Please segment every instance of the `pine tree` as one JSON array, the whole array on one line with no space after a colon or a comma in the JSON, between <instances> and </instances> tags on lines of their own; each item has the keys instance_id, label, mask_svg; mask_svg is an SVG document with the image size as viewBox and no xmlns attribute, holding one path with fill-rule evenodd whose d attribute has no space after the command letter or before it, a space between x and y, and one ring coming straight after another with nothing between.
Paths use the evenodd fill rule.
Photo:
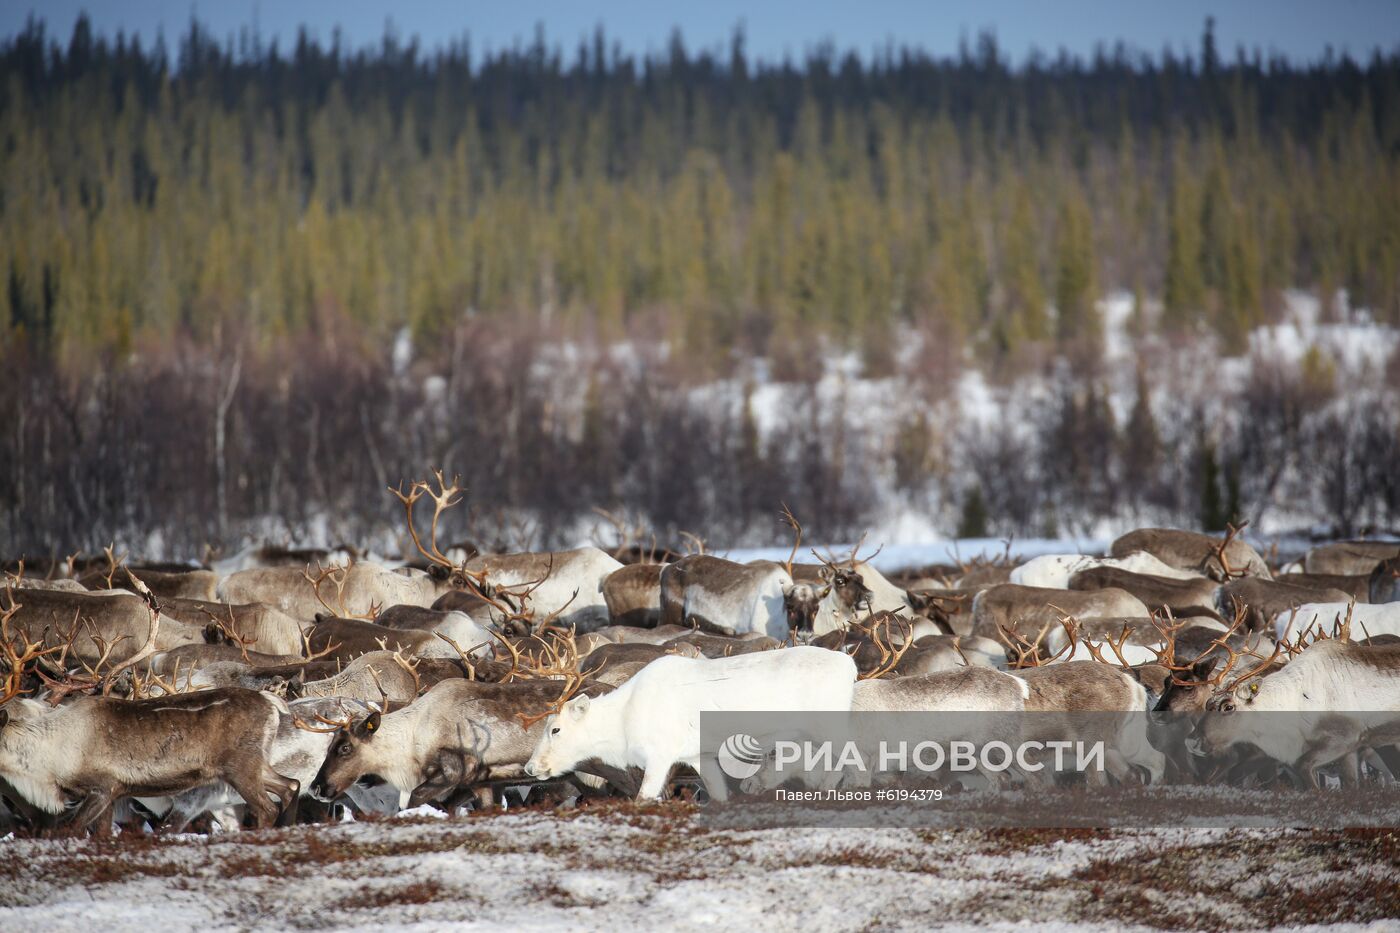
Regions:
<instances>
[{"instance_id":1,"label":"pine tree","mask_svg":"<svg viewBox=\"0 0 1400 933\"><path fill-rule=\"evenodd\" d=\"M1061 209L1056 241L1057 267L1055 290L1057 313L1057 336L1062 341L1084 343L1096 347L1102 336L1102 324L1094 299L1094 253L1089 209L1080 192L1076 191L1066 197Z\"/></svg>"},{"instance_id":2,"label":"pine tree","mask_svg":"<svg viewBox=\"0 0 1400 933\"><path fill-rule=\"evenodd\" d=\"M973 485L968 488L964 498L957 530L957 538L986 538L989 534L989 512L980 485Z\"/></svg>"}]
</instances>

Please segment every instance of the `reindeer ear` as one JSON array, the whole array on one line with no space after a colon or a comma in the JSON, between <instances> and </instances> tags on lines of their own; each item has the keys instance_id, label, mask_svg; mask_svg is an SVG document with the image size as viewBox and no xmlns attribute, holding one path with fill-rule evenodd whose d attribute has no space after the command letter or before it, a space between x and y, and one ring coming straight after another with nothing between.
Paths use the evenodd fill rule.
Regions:
<instances>
[{"instance_id":1,"label":"reindeer ear","mask_svg":"<svg viewBox=\"0 0 1400 933\"><path fill-rule=\"evenodd\" d=\"M578 719L582 718L589 710L591 703L590 698L586 695L582 695L575 698L568 703L565 708L573 718Z\"/></svg>"},{"instance_id":2,"label":"reindeer ear","mask_svg":"<svg viewBox=\"0 0 1400 933\"><path fill-rule=\"evenodd\" d=\"M1210 659L1198 661L1194 664L1191 671L1192 678L1197 681L1202 681L1207 680L1210 676L1214 667L1214 660Z\"/></svg>"},{"instance_id":3,"label":"reindeer ear","mask_svg":"<svg viewBox=\"0 0 1400 933\"><path fill-rule=\"evenodd\" d=\"M0 730L3 730L8 723L10 718L9 711L3 708L0 708Z\"/></svg>"},{"instance_id":4,"label":"reindeer ear","mask_svg":"<svg viewBox=\"0 0 1400 933\"><path fill-rule=\"evenodd\" d=\"M439 581L447 580L449 576L449 569L437 563L433 563L428 566L428 575L433 579Z\"/></svg>"},{"instance_id":5,"label":"reindeer ear","mask_svg":"<svg viewBox=\"0 0 1400 933\"><path fill-rule=\"evenodd\" d=\"M818 575L821 580L828 582L831 580L832 572L831 568L823 566L818 572Z\"/></svg>"},{"instance_id":6,"label":"reindeer ear","mask_svg":"<svg viewBox=\"0 0 1400 933\"><path fill-rule=\"evenodd\" d=\"M357 725L354 730L357 737L362 739L366 739L372 736L379 729L381 722L381 715L379 711L374 711Z\"/></svg>"}]
</instances>

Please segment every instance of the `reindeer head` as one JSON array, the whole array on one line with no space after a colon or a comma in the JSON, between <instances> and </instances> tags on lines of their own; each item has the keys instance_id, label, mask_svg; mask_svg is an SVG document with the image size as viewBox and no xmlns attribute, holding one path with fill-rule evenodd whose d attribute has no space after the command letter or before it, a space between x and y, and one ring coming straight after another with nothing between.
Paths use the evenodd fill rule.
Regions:
<instances>
[{"instance_id":1,"label":"reindeer head","mask_svg":"<svg viewBox=\"0 0 1400 933\"><path fill-rule=\"evenodd\" d=\"M1374 604L1381 603L1400 602L1400 555L1380 562L1371 574L1369 580L1369 601Z\"/></svg>"},{"instance_id":2,"label":"reindeer head","mask_svg":"<svg viewBox=\"0 0 1400 933\"><path fill-rule=\"evenodd\" d=\"M582 761L595 755L598 736L591 734L598 730L589 728L594 706L589 696L579 695L558 704L556 712L550 713L544 722L543 734L525 768L526 774L539 779L556 777L572 770Z\"/></svg>"},{"instance_id":3,"label":"reindeer head","mask_svg":"<svg viewBox=\"0 0 1400 933\"><path fill-rule=\"evenodd\" d=\"M861 574L852 569L846 569L830 565L821 570L821 575L841 609L849 613L856 613L868 610L874 594L865 584Z\"/></svg>"},{"instance_id":4,"label":"reindeer head","mask_svg":"<svg viewBox=\"0 0 1400 933\"><path fill-rule=\"evenodd\" d=\"M784 589L784 605L789 628L792 632L811 632L818 609L827 592L826 588L818 588L806 583L796 583Z\"/></svg>"},{"instance_id":5,"label":"reindeer head","mask_svg":"<svg viewBox=\"0 0 1400 933\"><path fill-rule=\"evenodd\" d=\"M326 758L312 785L312 793L323 800L334 800L348 791L350 787L373 772L375 766L372 754L365 754L366 748L381 728L382 720L381 713L377 710L352 723L348 718L341 720L330 720L318 715L314 719L329 728L320 728L298 721L297 725L311 732L330 732L333 736Z\"/></svg>"}]
</instances>

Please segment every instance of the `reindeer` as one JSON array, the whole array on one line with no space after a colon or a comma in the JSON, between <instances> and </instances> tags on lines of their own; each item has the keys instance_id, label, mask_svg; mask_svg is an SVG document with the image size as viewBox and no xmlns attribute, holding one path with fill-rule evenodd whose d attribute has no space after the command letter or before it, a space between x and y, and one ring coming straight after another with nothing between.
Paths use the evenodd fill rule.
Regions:
<instances>
[{"instance_id":1,"label":"reindeer","mask_svg":"<svg viewBox=\"0 0 1400 933\"><path fill-rule=\"evenodd\" d=\"M212 601L215 597L215 591L218 578L214 572L201 569L189 569L174 571L165 571L139 568L140 578L161 601L177 598ZM124 565L109 573L100 569L91 569L78 578L78 582L90 590L122 589L137 592L131 578L132 569Z\"/></svg>"},{"instance_id":2,"label":"reindeer","mask_svg":"<svg viewBox=\"0 0 1400 933\"><path fill-rule=\"evenodd\" d=\"M1373 604L1400 603L1400 556L1381 561L1367 579L1368 600Z\"/></svg>"},{"instance_id":3,"label":"reindeer","mask_svg":"<svg viewBox=\"0 0 1400 933\"><path fill-rule=\"evenodd\" d=\"M297 794L278 820L280 825L296 822L300 808L311 795L312 784L328 753L331 735L313 726L332 716L367 716L371 709L362 701L341 697L294 700L288 704L288 712L281 716L269 759L272 769L297 784ZM241 822L236 815L247 808L247 802L233 787L222 782L216 782L165 799L140 797L140 804L162 816L162 829L172 832L184 832L192 820L206 813L214 814L224 832L238 831ZM351 788L352 797L362 809L368 809L355 788Z\"/></svg>"},{"instance_id":4,"label":"reindeer","mask_svg":"<svg viewBox=\"0 0 1400 933\"><path fill-rule=\"evenodd\" d=\"M1203 575L1191 570L1182 570L1165 563L1146 551L1135 551L1121 557L1099 558L1081 554L1054 554L1037 556L1016 567L1010 572L1008 582L1020 585L1065 589L1070 587L1070 581L1076 574L1101 569L1182 581L1198 580Z\"/></svg>"},{"instance_id":5,"label":"reindeer","mask_svg":"<svg viewBox=\"0 0 1400 933\"><path fill-rule=\"evenodd\" d=\"M665 645L688 644L698 649L704 657L713 658L728 657L774 650L782 647L784 643L765 635L757 635L753 637L714 635L692 631L669 639L661 644Z\"/></svg>"},{"instance_id":6,"label":"reindeer","mask_svg":"<svg viewBox=\"0 0 1400 933\"><path fill-rule=\"evenodd\" d=\"M1372 573L1379 562L1400 557L1400 541L1342 541L1314 547L1303 558L1303 569L1310 574L1364 575Z\"/></svg>"},{"instance_id":7,"label":"reindeer","mask_svg":"<svg viewBox=\"0 0 1400 933\"><path fill-rule=\"evenodd\" d=\"M52 815L63 813L75 805L67 822L80 831L109 821L112 805L121 797L172 795L219 781L229 783L248 804L259 827L266 827L297 793L297 785L276 772L269 763L280 714L287 712L286 704L271 695L234 688L139 700L87 697L54 709L34 700L13 700L0 709L0 774L34 807ZM277 796L280 806L273 806L267 795Z\"/></svg>"},{"instance_id":8,"label":"reindeer","mask_svg":"<svg viewBox=\"0 0 1400 933\"><path fill-rule=\"evenodd\" d=\"M699 721L701 711L772 710L849 711L857 669L849 656L819 648L800 646L783 650L716 659L696 659L671 656L656 659L612 693L593 699L585 695L567 700L544 721L544 732L524 770L533 777L544 779L567 774L587 759L596 759L610 768L643 768L644 776L637 795L638 800L660 799L672 766L681 762L697 770L714 800L726 800L729 788L712 752L701 748Z\"/></svg>"},{"instance_id":9,"label":"reindeer","mask_svg":"<svg viewBox=\"0 0 1400 933\"><path fill-rule=\"evenodd\" d=\"M1150 613L1143 602L1126 591L1112 587L1087 591L1067 590L1000 584L978 594L973 601L973 634L995 639L1004 630L1019 633L1054 628L1065 615L1080 618L1150 618Z\"/></svg>"},{"instance_id":10,"label":"reindeer","mask_svg":"<svg viewBox=\"0 0 1400 933\"><path fill-rule=\"evenodd\" d=\"M679 637L692 634L697 630L691 626L673 625L661 625L651 628L638 628L622 625L614 625L601 628L586 634L588 638L602 637L614 643L621 644L643 643L660 645Z\"/></svg>"},{"instance_id":11,"label":"reindeer","mask_svg":"<svg viewBox=\"0 0 1400 933\"><path fill-rule=\"evenodd\" d=\"M457 565L437 547L437 527L442 514L460 503L463 490L456 478L449 486L440 470L435 472L436 492L425 481L414 482L407 493L397 489L389 490L404 504L410 537L418 551L430 562L429 573L454 589L465 589L489 601L503 603L511 613L520 611L513 602L526 593L535 612L559 619L559 624L582 632L608 624L608 610L603 595L603 581L623 564L594 546L558 552L474 555ZM414 525L414 505L425 495L434 501L434 513L426 546Z\"/></svg>"},{"instance_id":12,"label":"reindeer","mask_svg":"<svg viewBox=\"0 0 1400 933\"><path fill-rule=\"evenodd\" d=\"M1253 577L1245 577L1221 585L1217 599L1217 607L1222 617L1229 617L1237 604L1247 608L1246 631L1267 631L1270 622L1280 614L1307 603L1347 603L1351 597L1342 590L1309 587Z\"/></svg>"},{"instance_id":13,"label":"reindeer","mask_svg":"<svg viewBox=\"0 0 1400 933\"><path fill-rule=\"evenodd\" d=\"M985 667L963 667L956 670L894 678L862 677L854 685L852 699L852 726L867 761L877 762L880 743L916 742L977 738L978 742L1003 741L1012 746L1020 740L1020 717L1028 691L1024 680ZM775 788L791 778L778 768L771 750L757 773L740 782L741 793L758 794ZM873 780L892 777L865 773L846 777L842 783L864 786ZM834 779L803 774L808 787L824 789L835 784ZM881 716L861 717L865 713L898 713L943 714L938 716L889 718ZM1003 776L999 771L981 771L991 785L1000 784ZM965 713L985 714L973 717L958 715Z\"/></svg>"},{"instance_id":14,"label":"reindeer","mask_svg":"<svg viewBox=\"0 0 1400 933\"><path fill-rule=\"evenodd\" d=\"M1040 714L1027 719L1025 737L1042 741L1103 739L1106 749L1105 764L1109 774L1120 783L1128 783L1136 772L1156 784L1165 777L1166 757L1151 744L1147 730L1148 692L1135 676L1113 665L1094 660L1025 667L1010 672L1027 683L1026 712ZM1090 771L1088 778L1092 781L1102 780L1102 775Z\"/></svg>"},{"instance_id":15,"label":"reindeer","mask_svg":"<svg viewBox=\"0 0 1400 933\"><path fill-rule=\"evenodd\" d=\"M161 607L165 615L187 625L201 625L205 627L205 640L212 644L220 642L256 646L258 651L265 654L296 655L302 650L305 626L295 618L269 605L261 603L234 605L208 601L176 598L162 600Z\"/></svg>"},{"instance_id":16,"label":"reindeer","mask_svg":"<svg viewBox=\"0 0 1400 933\"><path fill-rule=\"evenodd\" d=\"M1249 523L1237 526L1230 525L1221 541L1200 533L1174 529L1150 528L1131 531L1115 540L1110 547L1110 557L1122 558L1139 551L1147 552L1173 568L1200 573L1221 583L1242 576L1271 577L1267 564L1254 548L1237 536Z\"/></svg>"},{"instance_id":17,"label":"reindeer","mask_svg":"<svg viewBox=\"0 0 1400 933\"><path fill-rule=\"evenodd\" d=\"M1364 603L1384 600L1374 600L1370 599L1371 585L1371 574L1348 575L1328 574L1314 574L1302 572L1290 572L1276 575L1275 581L1309 588L1338 590L1347 594L1347 599L1353 599L1359 603Z\"/></svg>"},{"instance_id":18,"label":"reindeer","mask_svg":"<svg viewBox=\"0 0 1400 933\"><path fill-rule=\"evenodd\" d=\"M49 640L69 642L72 655L89 662L121 662L132 656L149 636L153 639L152 650L166 650L184 645L207 643L205 625L190 625L163 613L160 608L152 610L150 602L142 596L124 591L113 594L83 594L46 590L23 590L23 601L11 624L31 634L47 633Z\"/></svg>"},{"instance_id":19,"label":"reindeer","mask_svg":"<svg viewBox=\"0 0 1400 933\"><path fill-rule=\"evenodd\" d=\"M665 565L652 562L633 562L606 576L602 590L611 624L643 628L653 628L661 623L661 575Z\"/></svg>"},{"instance_id":20,"label":"reindeer","mask_svg":"<svg viewBox=\"0 0 1400 933\"><path fill-rule=\"evenodd\" d=\"M742 564L705 554L694 554L664 566L660 578L663 625L690 625L725 634L756 632L781 640L785 640L789 631L784 599L792 584L791 576L779 566L772 563L754 566Z\"/></svg>"},{"instance_id":21,"label":"reindeer","mask_svg":"<svg viewBox=\"0 0 1400 933\"><path fill-rule=\"evenodd\" d=\"M417 701L395 712L374 711L359 720L328 723L334 735L330 752L314 783L315 794L331 800L347 792L358 781L371 774L389 783L399 794L401 807L414 798L435 799L459 787L481 782L517 778L543 732L543 719L563 700L574 695L601 695L610 687L586 684L570 641L564 638L546 660L523 673L539 679L514 680L504 683L483 683L470 680L445 680L432 687Z\"/></svg>"},{"instance_id":22,"label":"reindeer","mask_svg":"<svg viewBox=\"0 0 1400 933\"><path fill-rule=\"evenodd\" d=\"M1206 716L1197 731L1197 751L1213 755L1239 745L1252 745L1274 760L1293 767L1313 788L1321 786L1316 770L1341 759L1343 783L1354 783L1357 775L1354 755L1361 750L1400 743L1400 645L1370 647L1353 644L1345 636L1318 640L1297 652L1297 656L1276 672L1263 677L1260 669L1249 670L1221 689L1208 703ZM1262 712L1287 712L1301 714L1287 717L1251 715Z\"/></svg>"},{"instance_id":23,"label":"reindeer","mask_svg":"<svg viewBox=\"0 0 1400 933\"><path fill-rule=\"evenodd\" d=\"M1068 589L1085 591L1116 587L1132 594L1151 610L1169 609L1175 616L1216 616L1216 596L1219 585L1204 577L1177 578L1137 573L1110 566L1101 566L1075 572L1068 582Z\"/></svg>"},{"instance_id":24,"label":"reindeer","mask_svg":"<svg viewBox=\"0 0 1400 933\"><path fill-rule=\"evenodd\" d=\"M244 570L278 567L294 569L303 568L314 563L324 565L349 565L361 556L355 548L345 545L334 548L294 548L273 544L249 546L238 553L227 558L208 560L218 552L211 550L206 551L206 562L221 580Z\"/></svg>"},{"instance_id":25,"label":"reindeer","mask_svg":"<svg viewBox=\"0 0 1400 933\"><path fill-rule=\"evenodd\" d=\"M354 659L341 671L329 677L292 685L292 691L298 698L345 698L367 703L379 703L385 708L392 704L404 707L439 680L463 677L464 672L459 663L449 658L412 658L395 651L380 650L364 654Z\"/></svg>"},{"instance_id":26,"label":"reindeer","mask_svg":"<svg viewBox=\"0 0 1400 933\"><path fill-rule=\"evenodd\" d=\"M1347 602L1304 603L1304 604L1280 610L1272 619L1273 634L1279 642L1294 637L1314 624L1327 625L1344 618L1350 618L1353 624L1346 637L1356 634L1369 638L1390 634L1400 636L1400 603L1358 604Z\"/></svg>"}]
</instances>

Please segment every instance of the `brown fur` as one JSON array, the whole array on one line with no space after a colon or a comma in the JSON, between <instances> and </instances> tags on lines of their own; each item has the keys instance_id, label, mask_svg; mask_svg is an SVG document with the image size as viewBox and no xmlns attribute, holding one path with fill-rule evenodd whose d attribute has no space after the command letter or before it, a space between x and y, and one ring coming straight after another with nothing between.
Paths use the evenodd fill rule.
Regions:
<instances>
[{"instance_id":1,"label":"brown fur","mask_svg":"<svg viewBox=\"0 0 1400 933\"><path fill-rule=\"evenodd\" d=\"M1208 579L1184 580L1131 572L1115 567L1096 567L1075 573L1070 579L1069 588L1075 590L1092 590L1114 587L1127 591L1138 598L1152 611L1168 607L1177 618L1197 615L1216 616L1215 597L1218 584Z\"/></svg>"},{"instance_id":2,"label":"brown fur","mask_svg":"<svg viewBox=\"0 0 1400 933\"><path fill-rule=\"evenodd\" d=\"M249 648L264 654L300 654L302 650L301 635L304 627L296 619L265 603L234 605L202 600L175 598L161 601L162 613L190 625L207 627L214 625L232 629L234 635L249 643ZM220 640L228 640L226 634Z\"/></svg>"},{"instance_id":3,"label":"brown fur","mask_svg":"<svg viewBox=\"0 0 1400 933\"><path fill-rule=\"evenodd\" d=\"M708 658L733 656L780 648L782 643L765 636L757 638L740 638L707 634L698 632L692 632L665 643L670 644L677 642L689 643L697 648Z\"/></svg>"},{"instance_id":4,"label":"brown fur","mask_svg":"<svg viewBox=\"0 0 1400 933\"><path fill-rule=\"evenodd\" d=\"M1246 626L1249 631L1268 631L1275 616L1292 608L1311 602L1347 602L1350 597L1348 593L1335 589L1309 587L1278 581L1246 577L1221 586L1218 598L1218 609L1223 617L1232 618L1237 600L1248 608Z\"/></svg>"},{"instance_id":5,"label":"brown fur","mask_svg":"<svg viewBox=\"0 0 1400 933\"><path fill-rule=\"evenodd\" d=\"M312 654L319 654L332 646L337 646L328 656L348 662L361 655L378 650L399 651L406 656L416 656L446 643L431 633L418 630L400 630L357 619L333 617L320 617L307 633Z\"/></svg>"},{"instance_id":6,"label":"brown fur","mask_svg":"<svg viewBox=\"0 0 1400 933\"><path fill-rule=\"evenodd\" d=\"M661 620L661 578L664 565L656 563L631 563L609 575L603 583L603 596L608 608L611 624L647 628L655 627Z\"/></svg>"},{"instance_id":7,"label":"brown fur","mask_svg":"<svg viewBox=\"0 0 1400 933\"><path fill-rule=\"evenodd\" d=\"M109 662L118 663L133 655L145 642L150 632L151 614L146 602L136 595L101 595L36 589L18 592L14 598L20 607L11 623L34 639L44 638L49 644L58 644L78 624L72 650L78 657L90 663L96 661L101 652L94 638L100 638L114 647L109 657ZM188 624L163 612L155 645L157 650L166 650L183 645L206 643L205 626Z\"/></svg>"},{"instance_id":8,"label":"brown fur","mask_svg":"<svg viewBox=\"0 0 1400 933\"><path fill-rule=\"evenodd\" d=\"M589 634L600 635L618 644L639 643L661 644L674 638L692 633L696 630L688 626L661 625L654 628L636 628L629 626L606 626Z\"/></svg>"},{"instance_id":9,"label":"brown fur","mask_svg":"<svg viewBox=\"0 0 1400 933\"><path fill-rule=\"evenodd\" d=\"M1057 627L1062 614L1077 618L1112 617L1148 617L1148 610L1141 602L1124 590L1111 587L1088 591L1066 590L1008 584L1000 584L984 591L975 598L973 608L973 634L1000 640L999 625L1029 640L1033 639L1048 626L1050 631Z\"/></svg>"},{"instance_id":10,"label":"brown fur","mask_svg":"<svg viewBox=\"0 0 1400 933\"><path fill-rule=\"evenodd\" d=\"M684 589L693 582L698 582L708 591L718 594L738 591L767 576L775 565L770 562L760 562L756 565L742 564L709 555L690 555L664 567L660 581L662 611L661 624L684 626L689 621L684 616ZM719 620L704 620L714 624Z\"/></svg>"},{"instance_id":11,"label":"brown fur","mask_svg":"<svg viewBox=\"0 0 1400 933\"><path fill-rule=\"evenodd\" d=\"M1311 574L1336 574L1347 575L1370 574L1381 561L1400 556L1400 542L1356 541L1331 542L1314 548L1305 555L1303 562L1305 571Z\"/></svg>"},{"instance_id":12,"label":"brown fur","mask_svg":"<svg viewBox=\"0 0 1400 933\"><path fill-rule=\"evenodd\" d=\"M135 701L96 697L79 699L64 711L87 720L86 743L78 752L79 771L63 785L66 792L83 800L70 821L76 829L87 829L108 814L119 797L172 795L222 780L231 785L246 801L258 827L270 826L279 809L267 799L268 792L277 795L284 809L296 795L296 783L273 772L265 754L279 725L280 713L273 701L257 692L232 688ZM25 728L22 723L0 724L0 730Z\"/></svg>"},{"instance_id":13,"label":"brown fur","mask_svg":"<svg viewBox=\"0 0 1400 933\"><path fill-rule=\"evenodd\" d=\"M971 567L967 572L963 573L956 583L956 588L960 590L980 590L992 585L1008 583L1012 572L1015 568L1009 564L985 564Z\"/></svg>"},{"instance_id":14,"label":"brown fur","mask_svg":"<svg viewBox=\"0 0 1400 933\"><path fill-rule=\"evenodd\" d=\"M623 663L640 662L644 664L663 656L674 654L685 657L701 657L702 653L699 648L688 642L679 640L663 645L654 645L642 643L607 645L597 649L588 655L581 664L579 669L581 673L587 676L593 676L605 669Z\"/></svg>"},{"instance_id":15,"label":"brown fur","mask_svg":"<svg viewBox=\"0 0 1400 933\"><path fill-rule=\"evenodd\" d=\"M384 717L376 713L336 733L327 758L313 785L321 793L336 797L368 773L356 752L359 747L399 728L399 720L412 724L412 739L423 756L424 768L417 776L417 800L435 799L465 785L496 778L520 776L546 725L543 718L526 726L517 716L542 714L559 698L562 684L551 680L516 681L503 684L456 680L437 684L413 705ZM587 685L582 692L595 697L612 689L604 685Z\"/></svg>"},{"instance_id":16,"label":"brown fur","mask_svg":"<svg viewBox=\"0 0 1400 933\"><path fill-rule=\"evenodd\" d=\"M1225 580L1225 572L1216 554L1223 538L1179 529L1147 528L1129 532L1112 542L1109 557L1124 558L1137 551L1145 551L1170 566L1178 569L1199 572L1217 581ZM1254 548L1237 536L1232 539L1225 551L1226 559L1235 573L1270 578L1270 573L1266 563Z\"/></svg>"},{"instance_id":17,"label":"brown fur","mask_svg":"<svg viewBox=\"0 0 1400 933\"><path fill-rule=\"evenodd\" d=\"M81 575L78 580L86 588L96 590L115 588L137 592L131 578L133 573L161 600L176 598L202 600L214 600L217 576L213 571L201 569L166 571L143 568L130 569L123 564L112 574L110 586L107 581L108 573L106 568L94 568Z\"/></svg>"},{"instance_id":18,"label":"brown fur","mask_svg":"<svg viewBox=\"0 0 1400 933\"><path fill-rule=\"evenodd\" d=\"M1011 672L1027 681L1031 693L1024 703L1026 711L1125 711L1135 709L1136 696L1120 668L1095 661L1074 661Z\"/></svg>"}]
</instances>

